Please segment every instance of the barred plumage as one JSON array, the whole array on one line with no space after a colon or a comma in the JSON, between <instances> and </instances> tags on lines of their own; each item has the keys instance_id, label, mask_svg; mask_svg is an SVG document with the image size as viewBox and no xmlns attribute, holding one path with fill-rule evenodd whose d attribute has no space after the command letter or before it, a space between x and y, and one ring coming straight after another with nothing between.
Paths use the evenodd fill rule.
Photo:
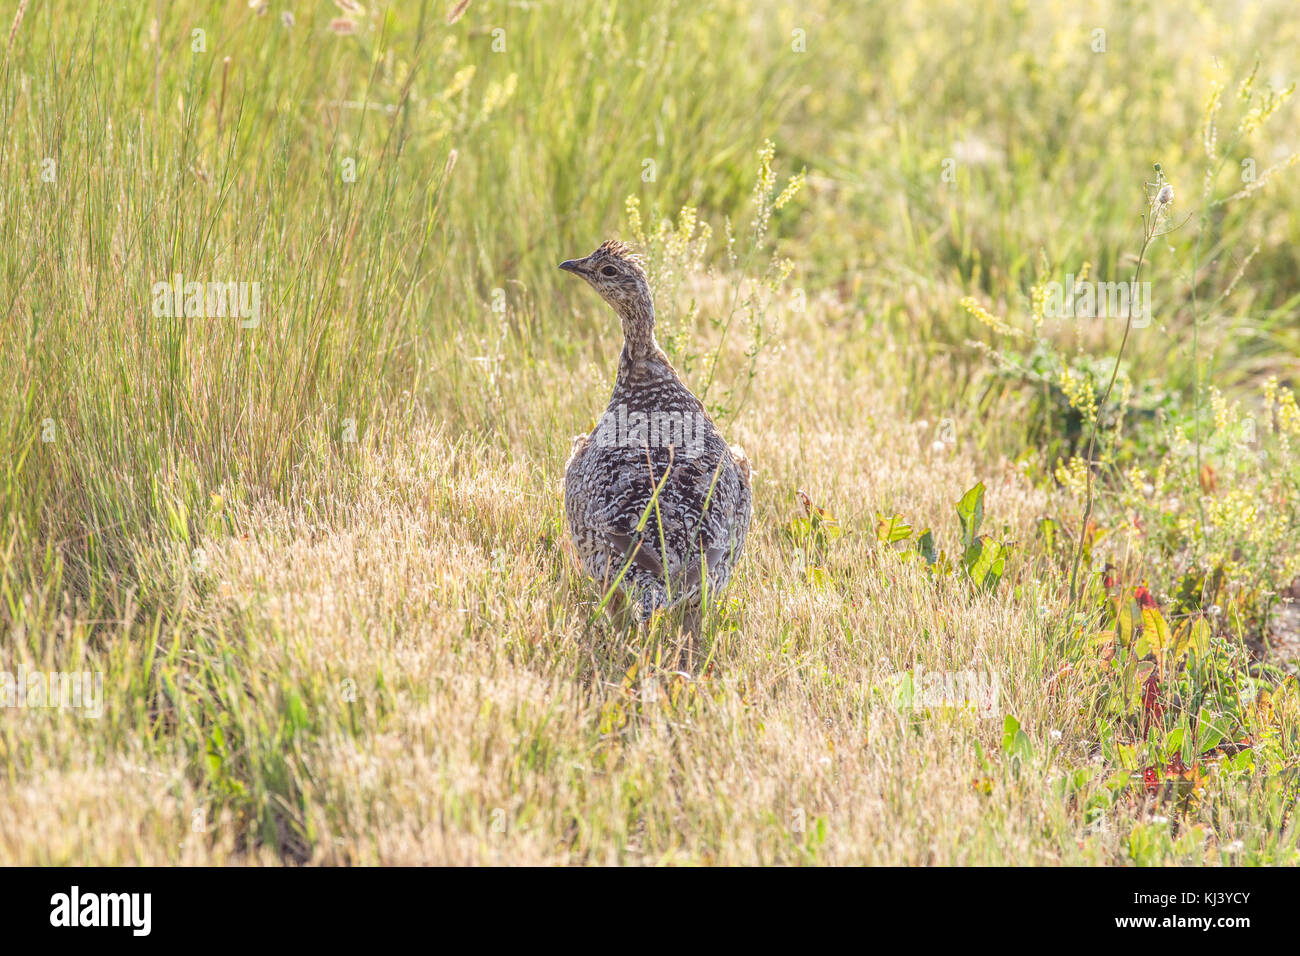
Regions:
<instances>
[{"instance_id":1,"label":"barred plumage","mask_svg":"<svg viewBox=\"0 0 1300 956\"><path fill-rule=\"evenodd\" d=\"M749 465L742 451L727 446L703 405L685 385L655 341L653 301L639 258L623 243L610 240L584 259L565 261L560 267L585 279L621 316L624 340L615 387L606 411L591 434L578 437L565 472L565 510L575 548L586 572L606 589L623 573L621 584L637 620L644 623L656 608L682 607L695 619L705 596L725 587L743 547L752 511Z\"/></svg>"}]
</instances>

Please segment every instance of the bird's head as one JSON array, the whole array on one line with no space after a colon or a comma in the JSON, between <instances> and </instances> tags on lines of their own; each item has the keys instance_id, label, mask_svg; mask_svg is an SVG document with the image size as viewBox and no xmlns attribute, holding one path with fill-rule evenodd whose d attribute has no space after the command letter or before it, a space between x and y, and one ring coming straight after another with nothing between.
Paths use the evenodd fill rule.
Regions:
<instances>
[{"instance_id":1,"label":"bird's head","mask_svg":"<svg viewBox=\"0 0 1300 956\"><path fill-rule=\"evenodd\" d=\"M612 307L625 316L650 309L651 297L648 281L640 259L626 244L613 240L605 242L587 257L561 262L559 268L584 278Z\"/></svg>"}]
</instances>

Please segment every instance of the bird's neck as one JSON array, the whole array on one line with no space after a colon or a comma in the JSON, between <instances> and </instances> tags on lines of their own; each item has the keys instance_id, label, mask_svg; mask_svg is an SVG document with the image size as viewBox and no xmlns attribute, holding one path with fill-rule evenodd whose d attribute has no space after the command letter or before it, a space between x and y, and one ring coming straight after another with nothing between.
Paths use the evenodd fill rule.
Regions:
<instances>
[{"instance_id":1,"label":"bird's neck","mask_svg":"<svg viewBox=\"0 0 1300 956\"><path fill-rule=\"evenodd\" d=\"M638 362L661 354L654 333L655 318L653 304L648 297L638 298L620 305L618 309L624 334L624 344L621 359L621 364Z\"/></svg>"}]
</instances>

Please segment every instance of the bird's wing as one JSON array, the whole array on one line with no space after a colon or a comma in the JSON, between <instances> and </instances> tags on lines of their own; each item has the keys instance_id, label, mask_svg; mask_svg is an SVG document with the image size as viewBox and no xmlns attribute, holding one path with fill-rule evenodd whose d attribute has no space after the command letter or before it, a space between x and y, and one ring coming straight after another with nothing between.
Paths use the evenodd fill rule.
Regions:
<instances>
[{"instance_id":1,"label":"bird's wing","mask_svg":"<svg viewBox=\"0 0 1300 956\"><path fill-rule=\"evenodd\" d=\"M637 536L615 532L606 532L605 536L609 542L614 553L623 555L622 561L626 562L630 558L632 567L640 569L661 580L664 573L662 562L655 547L651 543L648 536L644 534Z\"/></svg>"}]
</instances>

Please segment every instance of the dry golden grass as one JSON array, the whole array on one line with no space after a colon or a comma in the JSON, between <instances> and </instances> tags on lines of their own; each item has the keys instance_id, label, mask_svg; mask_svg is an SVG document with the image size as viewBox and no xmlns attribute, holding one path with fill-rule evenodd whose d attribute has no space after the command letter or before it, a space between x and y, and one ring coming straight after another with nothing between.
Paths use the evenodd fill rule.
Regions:
<instances>
[{"instance_id":1,"label":"dry golden grass","mask_svg":"<svg viewBox=\"0 0 1300 956\"><path fill-rule=\"evenodd\" d=\"M685 863L1022 863L1106 859L1116 851L1113 838L1095 835L1080 849L1081 831L1053 795L1054 759L979 793L972 741L997 752L1005 709L1030 727L1061 730L1060 751L1075 756L1082 746L1067 702L1048 700L1050 608L1061 604L1061 581L1020 575L1014 597L975 597L959 578L938 579L880 552L873 537L875 502L953 537L954 503L975 475L987 475L989 517L1024 538L1047 503L1007 462L983 460L970 441L940 452L929 448L933 428L900 415L886 365L845 375L844 351L862 347L827 334L817 310L791 317L786 351L763 370L763 386L732 432L750 450L757 466L755 532L722 614L709 623L711 667L686 674L652 662L672 636L617 633L589 611L596 596L561 547L561 452L539 453L530 437L551 428L542 410L509 448L489 447L426 420L402 421L344 453L358 458L333 476L342 491L318 507L231 506L235 533L200 542L208 563L200 574L181 564L193 628L230 635L245 668L270 688L323 682L312 735L293 740L293 763L304 798L293 818L315 840L303 858L322 863ZM209 821L201 842L190 831L202 802L177 763L142 758L96 762L78 751L79 724L67 718L44 742L55 766L3 792L0 843L18 861L240 862L230 819ZM932 672L969 670L998 675L1003 702L990 718L956 710L918 719L881 692L891 676L918 666ZM795 489L836 513L846 531L825 564L834 586L812 589L781 530L802 511ZM600 391L577 385L601 373L581 366L556 391L574 387L593 408Z\"/></svg>"}]
</instances>

